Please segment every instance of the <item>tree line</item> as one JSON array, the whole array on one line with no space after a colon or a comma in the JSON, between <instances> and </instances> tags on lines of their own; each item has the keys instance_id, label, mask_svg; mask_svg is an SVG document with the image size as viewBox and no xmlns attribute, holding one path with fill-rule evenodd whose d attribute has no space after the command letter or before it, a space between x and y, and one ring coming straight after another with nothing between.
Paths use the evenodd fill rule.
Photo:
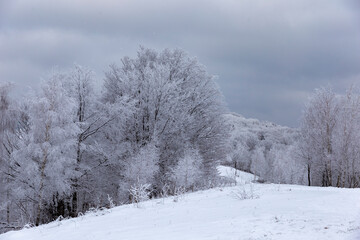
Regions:
<instances>
[{"instance_id":1,"label":"tree line","mask_svg":"<svg viewBox=\"0 0 360 240\"><path fill-rule=\"evenodd\" d=\"M299 152L306 165L309 185L331 186L352 188L356 188L360 186L360 146L359 142L360 132L360 93L352 87L347 90L346 94L340 95L334 93L331 88L325 88L317 89L309 101L306 105L300 130L301 136L299 147Z\"/></svg>"},{"instance_id":2,"label":"tree line","mask_svg":"<svg viewBox=\"0 0 360 240\"><path fill-rule=\"evenodd\" d=\"M191 190L212 187L218 180L217 166L226 154L227 129L224 119L225 108L222 95L212 77L200 63L182 50L164 50L160 52L145 48L140 48L135 58L123 57L120 65L114 64L106 71L102 91L98 93L94 87L95 75L90 69L76 65L68 72L53 71L43 82L39 92L29 95L23 100L9 98L12 85L3 83L0 88L0 227L4 231L29 223L37 225L51 221L60 216L67 217L74 217L93 207L101 207L109 204L109 198L117 204L127 203L133 200L130 190L146 186L147 195L155 197L161 193L172 194L180 187L186 190Z\"/></svg>"},{"instance_id":3,"label":"tree line","mask_svg":"<svg viewBox=\"0 0 360 240\"><path fill-rule=\"evenodd\" d=\"M257 120L246 119L240 116L227 115L231 128L229 154L224 164L235 166L239 169L253 173L261 177L263 181L278 183L299 184L313 186L328 186L352 188L360 187L360 146L359 142L360 132L360 92L354 87L349 88L345 94L337 94L329 87L324 87L315 90L304 107L300 127L296 129L278 126L267 122L262 123Z\"/></svg>"}]
</instances>

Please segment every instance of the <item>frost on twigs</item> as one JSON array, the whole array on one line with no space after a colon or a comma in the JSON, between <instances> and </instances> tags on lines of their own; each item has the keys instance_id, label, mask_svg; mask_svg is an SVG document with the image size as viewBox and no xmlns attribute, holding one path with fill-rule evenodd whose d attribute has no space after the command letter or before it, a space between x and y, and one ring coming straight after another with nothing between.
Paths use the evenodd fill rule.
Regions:
<instances>
[{"instance_id":1,"label":"frost on twigs","mask_svg":"<svg viewBox=\"0 0 360 240\"><path fill-rule=\"evenodd\" d=\"M230 193L232 197L239 200L252 199L257 199L260 197L256 192L255 185L252 183L248 184L241 185L237 187Z\"/></svg>"},{"instance_id":2,"label":"frost on twigs","mask_svg":"<svg viewBox=\"0 0 360 240\"><path fill-rule=\"evenodd\" d=\"M160 193L159 194L159 195L161 199L162 200L157 202L158 204L162 203L163 204L165 203L165 199L170 196L169 195L171 192L171 188L169 184L165 184L161 189Z\"/></svg>"},{"instance_id":3,"label":"frost on twigs","mask_svg":"<svg viewBox=\"0 0 360 240\"><path fill-rule=\"evenodd\" d=\"M174 192L173 200L174 202L178 202L180 200L184 198L184 195L186 191L185 187L181 186L179 187L175 187Z\"/></svg>"},{"instance_id":4,"label":"frost on twigs","mask_svg":"<svg viewBox=\"0 0 360 240\"><path fill-rule=\"evenodd\" d=\"M151 192L151 184L143 184L138 182L129 189L129 190L131 201L135 206L139 208L140 207L140 203L149 199L149 196Z\"/></svg>"},{"instance_id":5,"label":"frost on twigs","mask_svg":"<svg viewBox=\"0 0 360 240\"><path fill-rule=\"evenodd\" d=\"M184 198L186 192L186 188L183 186L175 187L177 186L171 186L167 184L165 184L162 188L160 193L160 197L162 200L162 202L157 202L164 204L166 198L168 198L169 196L173 196L172 197L173 202L177 202Z\"/></svg>"},{"instance_id":6,"label":"frost on twigs","mask_svg":"<svg viewBox=\"0 0 360 240\"><path fill-rule=\"evenodd\" d=\"M28 223L24 225L23 228L23 229L27 229L31 228L35 226L33 223Z\"/></svg>"},{"instance_id":7,"label":"frost on twigs","mask_svg":"<svg viewBox=\"0 0 360 240\"><path fill-rule=\"evenodd\" d=\"M107 193L107 198L109 203L108 204L110 209L115 207L116 205L114 202L112 197L108 194Z\"/></svg>"}]
</instances>

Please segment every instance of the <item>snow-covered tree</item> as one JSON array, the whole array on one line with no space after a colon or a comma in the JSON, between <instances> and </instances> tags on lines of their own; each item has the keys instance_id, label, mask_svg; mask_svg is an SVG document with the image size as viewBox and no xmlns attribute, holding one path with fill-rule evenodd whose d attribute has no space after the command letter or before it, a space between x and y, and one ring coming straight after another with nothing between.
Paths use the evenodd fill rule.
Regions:
<instances>
[{"instance_id":1,"label":"snow-covered tree","mask_svg":"<svg viewBox=\"0 0 360 240\"><path fill-rule=\"evenodd\" d=\"M11 215L13 206L12 202L11 193L9 186L13 172L10 157L12 153L16 148L17 139L16 134L19 114L16 105L12 99L10 99L9 94L12 86L8 83L0 83L0 184L0 234L2 231L2 227L5 231L11 229Z\"/></svg>"},{"instance_id":2,"label":"snow-covered tree","mask_svg":"<svg viewBox=\"0 0 360 240\"><path fill-rule=\"evenodd\" d=\"M263 179L267 179L269 176L269 170L270 172L268 161L267 163L266 158L264 154L265 152L265 148L262 146L260 146L254 150L252 157L252 163L251 170L255 175L259 176Z\"/></svg>"},{"instance_id":3,"label":"snow-covered tree","mask_svg":"<svg viewBox=\"0 0 360 240\"><path fill-rule=\"evenodd\" d=\"M172 186L190 189L194 187L210 186L217 177L217 166L226 156L228 130L224 116L225 109L222 96L212 76L208 74L204 66L181 50L166 50L159 52L141 47L136 58L123 57L121 66L112 65L106 74L103 91L99 97L93 88L94 74L87 68L76 65L71 71L53 74L42 84L40 93L16 103L9 100L7 86L0 86L0 180L4 183L0 187L0 220L8 224L12 221L17 221L20 225L30 222L37 225L50 221L59 216L76 216L92 207L107 206L109 197L113 203L127 202L132 189L139 189L138 186L149 186L146 191L152 192L155 196L161 192L164 186ZM8 210L16 204L16 210Z\"/></svg>"},{"instance_id":4,"label":"snow-covered tree","mask_svg":"<svg viewBox=\"0 0 360 240\"><path fill-rule=\"evenodd\" d=\"M296 161L303 165L306 170L307 185L310 186L312 185L312 180L313 166L315 169L315 165L313 163L313 157L315 156L314 152L314 148L307 143L306 139L308 138L306 136L303 131L299 138L294 147L294 150L293 155Z\"/></svg>"},{"instance_id":5,"label":"snow-covered tree","mask_svg":"<svg viewBox=\"0 0 360 240\"><path fill-rule=\"evenodd\" d=\"M315 185L346 187L358 187L359 183L360 171L359 167L360 147L357 143L360 135L360 95L352 88L348 90L346 95L337 95L328 88L323 88L315 91L304 112L301 130L302 138L300 139L299 146L300 155L308 166L308 173L309 185L311 178L311 183Z\"/></svg>"},{"instance_id":6,"label":"snow-covered tree","mask_svg":"<svg viewBox=\"0 0 360 240\"><path fill-rule=\"evenodd\" d=\"M76 175L72 180L71 207L71 216L77 216L79 212L86 210L81 207L87 204L80 200L79 194L85 195L86 193L85 189L89 188L89 179L83 181L93 168L97 167L97 161L93 146L96 141L95 135L112 120L110 116L104 113L103 109L93 88L94 76L93 71L88 68L79 65L75 65L73 69L66 74L64 86L68 95L75 104L76 111L72 112L75 114L71 118L77 125L80 131L78 133L76 137L76 168L75 166ZM85 198L83 195L81 199Z\"/></svg>"},{"instance_id":7,"label":"snow-covered tree","mask_svg":"<svg viewBox=\"0 0 360 240\"><path fill-rule=\"evenodd\" d=\"M340 108L337 117L337 124L333 134L333 156L334 162L333 183L338 187L359 187L360 179L360 146L358 142L360 135L360 94L351 88L347 91L346 95L341 97L339 101Z\"/></svg>"},{"instance_id":8,"label":"snow-covered tree","mask_svg":"<svg viewBox=\"0 0 360 240\"><path fill-rule=\"evenodd\" d=\"M43 83L41 92L30 100L29 117L29 131L23 138L19 144L19 149L12 154L12 157L17 164L16 176L14 178L14 184L19 202L31 202L32 208L28 208L28 220L33 222L37 225L51 218L51 214L64 215L57 211L66 211L66 206L63 206L63 198L69 193L71 185L71 180L74 176L74 166L76 163L76 136L80 130L73 120L72 117L76 108L74 102L67 95L63 85L64 75L54 73Z\"/></svg>"},{"instance_id":9,"label":"snow-covered tree","mask_svg":"<svg viewBox=\"0 0 360 240\"><path fill-rule=\"evenodd\" d=\"M197 149L189 147L184 154L184 156L179 159L177 165L173 169L172 174L171 172L171 177L174 183L175 187L183 187L187 189L196 187L196 184L199 184L202 178L201 173L201 169L202 157L199 153Z\"/></svg>"},{"instance_id":10,"label":"snow-covered tree","mask_svg":"<svg viewBox=\"0 0 360 240\"><path fill-rule=\"evenodd\" d=\"M323 186L333 186L333 181L332 177L333 171L333 135L336 127L339 110L339 105L335 93L329 88L320 88L322 89L317 89L307 105L304 112L301 130L304 140L310 147L314 148L314 154L312 157L313 169L319 171L313 175L315 178L315 184L319 184L319 180Z\"/></svg>"},{"instance_id":11,"label":"snow-covered tree","mask_svg":"<svg viewBox=\"0 0 360 240\"><path fill-rule=\"evenodd\" d=\"M129 195L129 190L133 187L137 188L141 188L141 186L150 186L147 188L148 190L151 185L155 184L155 175L158 171L159 153L157 148L154 143L149 143L149 144L140 148L139 151L125 161L124 164L123 178L120 183L120 192L119 194L124 202Z\"/></svg>"},{"instance_id":12,"label":"snow-covered tree","mask_svg":"<svg viewBox=\"0 0 360 240\"><path fill-rule=\"evenodd\" d=\"M232 113L226 115L231 134L230 135L228 159L225 163L241 170L251 172L257 175L263 180L276 183L280 183L303 184L305 171L303 161L298 161L295 151L299 137L299 130L280 126L267 122L261 122L255 119L247 119L237 114Z\"/></svg>"},{"instance_id":13,"label":"snow-covered tree","mask_svg":"<svg viewBox=\"0 0 360 240\"><path fill-rule=\"evenodd\" d=\"M161 185L169 181L169 174L176 165L182 154L187 146L197 146L201 156L203 176L210 179L217 175L216 166L219 160L225 157L225 138L227 131L224 125L223 115L224 109L221 94L213 80L202 65L198 63L196 59L188 57L186 53L180 50L166 50L159 52L149 49L141 48L136 58L132 59L128 57L122 58L122 66L112 65L106 75L103 96L103 102L112 104L125 97L134 101L134 112L125 122L119 123L127 126L121 140L133 145L135 149L139 149L156 139L160 155L158 164L159 168L156 181L159 189L161 189Z\"/></svg>"}]
</instances>

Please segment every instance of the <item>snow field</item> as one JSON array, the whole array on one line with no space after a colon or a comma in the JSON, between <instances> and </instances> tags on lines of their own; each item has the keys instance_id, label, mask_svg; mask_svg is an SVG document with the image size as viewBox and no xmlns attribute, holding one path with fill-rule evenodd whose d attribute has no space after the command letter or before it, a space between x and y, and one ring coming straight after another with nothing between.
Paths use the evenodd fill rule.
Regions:
<instances>
[{"instance_id":1,"label":"snow field","mask_svg":"<svg viewBox=\"0 0 360 240\"><path fill-rule=\"evenodd\" d=\"M93 213L74 219L70 219L52 223L38 227L10 232L0 235L0 240L17 240L21 239L32 240L90 240L94 239L109 240L125 239L138 240L142 239L191 240L207 239L258 240L272 239L276 240L303 239L325 240L360 239L360 189L346 189L311 187L291 185L263 184L253 184L253 191L259 198L240 200L233 196L235 192L244 190L243 184L231 187L226 187L186 194L175 203L172 197L164 199L154 199L140 204L140 209L132 205L125 205L101 212ZM245 182L247 187L255 176L239 171L237 180ZM231 168L221 166L219 170L223 176L231 172ZM250 188L245 188L246 192Z\"/></svg>"}]
</instances>

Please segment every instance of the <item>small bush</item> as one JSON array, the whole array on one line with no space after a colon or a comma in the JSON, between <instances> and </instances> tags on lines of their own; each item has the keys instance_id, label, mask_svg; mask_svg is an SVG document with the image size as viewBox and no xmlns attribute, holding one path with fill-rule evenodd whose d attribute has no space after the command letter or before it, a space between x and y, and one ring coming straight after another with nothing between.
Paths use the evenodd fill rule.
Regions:
<instances>
[{"instance_id":1,"label":"small bush","mask_svg":"<svg viewBox=\"0 0 360 240\"><path fill-rule=\"evenodd\" d=\"M138 207L140 202L148 200L151 192L151 184L144 184L138 183L134 185L129 189L130 196L132 203Z\"/></svg>"},{"instance_id":2,"label":"small bush","mask_svg":"<svg viewBox=\"0 0 360 240\"><path fill-rule=\"evenodd\" d=\"M256 193L255 186L253 183L248 184L242 185L238 187L233 191L232 190L231 195L235 198L240 200L251 199L255 199L259 198L259 195Z\"/></svg>"}]
</instances>

